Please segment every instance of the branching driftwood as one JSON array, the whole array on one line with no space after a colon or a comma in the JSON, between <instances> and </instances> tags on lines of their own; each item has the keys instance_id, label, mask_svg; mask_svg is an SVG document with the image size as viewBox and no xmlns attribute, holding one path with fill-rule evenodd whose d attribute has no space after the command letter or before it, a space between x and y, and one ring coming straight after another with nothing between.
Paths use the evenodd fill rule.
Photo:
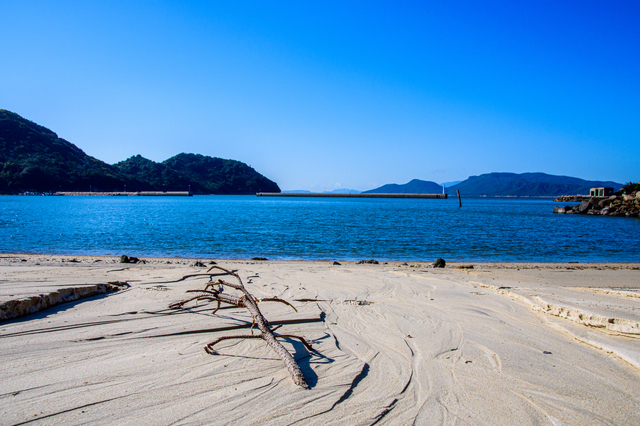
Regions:
<instances>
[{"instance_id":1,"label":"branching driftwood","mask_svg":"<svg viewBox=\"0 0 640 426\"><path fill-rule=\"evenodd\" d=\"M256 298L249 293L244 286L238 274L218 266L213 266L207 272L213 269L218 269L236 278L239 283L232 283L219 279L215 283L212 277L203 290L190 290L186 292L200 293L196 296L173 304L169 308L177 309L192 301L210 301L218 303L213 312L215 314L223 303L248 309L252 317L251 335L236 335L220 337L204 347L205 351L210 354L218 353L212 347L223 340L236 339L244 339L259 338L264 340L280 357L284 362L292 377L295 384L308 389L309 387L299 366L293 357L276 338L290 338L300 340L309 351L313 350L303 337L292 335L273 333L282 326L271 327L258 308L258 302L277 302L285 304L291 307L297 312L296 308L287 301L277 298ZM240 296L230 295L223 292L225 286L238 290L243 294ZM255 325L259 328L260 333L252 334Z\"/></svg>"}]
</instances>

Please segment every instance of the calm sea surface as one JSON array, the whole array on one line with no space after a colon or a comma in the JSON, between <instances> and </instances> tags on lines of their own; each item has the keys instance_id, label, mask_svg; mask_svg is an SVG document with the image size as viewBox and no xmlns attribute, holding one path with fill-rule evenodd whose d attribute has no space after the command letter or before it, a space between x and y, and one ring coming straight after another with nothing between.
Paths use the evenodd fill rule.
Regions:
<instances>
[{"instance_id":1,"label":"calm sea surface","mask_svg":"<svg viewBox=\"0 0 640 426\"><path fill-rule=\"evenodd\" d=\"M552 214L555 202L548 200L518 199L463 199L463 207L459 209L456 197L447 200L316 198L272 198L245 196L139 197L66 196L58 197L19 196L0 196L0 253L28 253L147 256L244 259L260 256L273 260L305 259L356 260L373 258L382 261L434 261L438 256L450 261L631 261L640 262L640 223L639 219Z\"/></svg>"}]
</instances>

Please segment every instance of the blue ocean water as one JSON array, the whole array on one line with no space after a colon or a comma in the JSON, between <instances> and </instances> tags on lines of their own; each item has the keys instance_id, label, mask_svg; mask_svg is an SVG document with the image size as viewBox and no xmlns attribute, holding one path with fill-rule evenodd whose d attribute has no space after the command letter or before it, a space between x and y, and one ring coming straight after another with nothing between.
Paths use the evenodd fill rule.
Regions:
<instances>
[{"instance_id":1,"label":"blue ocean water","mask_svg":"<svg viewBox=\"0 0 640 426\"><path fill-rule=\"evenodd\" d=\"M299 259L356 260L373 258L382 261L433 261L439 256L448 261L557 261L640 262L640 219L552 214L555 203L551 200L465 198L460 209L457 200L316 198L278 198L247 196L139 197L66 196L59 197L2 196L0 200L0 253L29 253L106 255L246 259L257 256L283 260Z\"/></svg>"}]
</instances>

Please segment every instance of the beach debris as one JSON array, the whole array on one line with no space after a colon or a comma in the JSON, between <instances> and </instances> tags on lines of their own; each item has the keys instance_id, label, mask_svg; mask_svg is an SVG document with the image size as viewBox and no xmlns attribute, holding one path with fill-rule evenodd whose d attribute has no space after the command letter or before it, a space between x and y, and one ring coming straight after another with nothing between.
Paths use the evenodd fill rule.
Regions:
<instances>
[{"instance_id":1,"label":"beach debris","mask_svg":"<svg viewBox=\"0 0 640 426\"><path fill-rule=\"evenodd\" d=\"M190 266L195 267L206 267L206 265L200 261L196 261Z\"/></svg>"},{"instance_id":2,"label":"beach debris","mask_svg":"<svg viewBox=\"0 0 640 426\"><path fill-rule=\"evenodd\" d=\"M368 260L361 260L356 263L357 264L378 264L380 263L376 260L372 259Z\"/></svg>"},{"instance_id":3,"label":"beach debris","mask_svg":"<svg viewBox=\"0 0 640 426\"><path fill-rule=\"evenodd\" d=\"M130 286L131 285L127 282L121 281L110 281L112 282L108 282L108 284L121 288L129 288Z\"/></svg>"},{"instance_id":4,"label":"beach debris","mask_svg":"<svg viewBox=\"0 0 640 426\"><path fill-rule=\"evenodd\" d=\"M365 300L356 300L353 299L349 300L345 300L341 303L346 305L365 306L370 305L374 303L374 302L367 301Z\"/></svg>"},{"instance_id":5,"label":"beach debris","mask_svg":"<svg viewBox=\"0 0 640 426\"><path fill-rule=\"evenodd\" d=\"M474 269L474 266L472 265L458 265L454 267L457 269Z\"/></svg>"},{"instance_id":6,"label":"beach debris","mask_svg":"<svg viewBox=\"0 0 640 426\"><path fill-rule=\"evenodd\" d=\"M549 351L544 350L546 351L543 351L543 354L547 354L548 355L553 353Z\"/></svg>"},{"instance_id":7,"label":"beach debris","mask_svg":"<svg viewBox=\"0 0 640 426\"><path fill-rule=\"evenodd\" d=\"M120 263L131 263L135 264L140 263L146 263L145 261L133 256L122 255L120 258Z\"/></svg>"},{"instance_id":8,"label":"beach debris","mask_svg":"<svg viewBox=\"0 0 640 426\"><path fill-rule=\"evenodd\" d=\"M340 266L341 264L339 262L335 261L333 263L334 266Z\"/></svg>"},{"instance_id":9,"label":"beach debris","mask_svg":"<svg viewBox=\"0 0 640 426\"><path fill-rule=\"evenodd\" d=\"M220 309L221 303L226 303L237 307L246 308L252 316L251 335L231 335L218 338L204 347L205 351L212 355L217 355L214 346L221 341L233 339L262 339L280 356L290 373L295 384L308 390L309 388L301 369L293 357L277 339L284 338L297 339L310 351L314 350L303 337L295 335L274 333L282 324L272 328L260 310L257 303L264 302L278 302L289 306L297 312L296 308L285 300L277 298L257 298L249 293L238 274L214 264L207 272L217 269L235 278L238 283L233 283L219 279L215 282L212 275L203 290L188 290L187 293L199 293L198 295L170 305L169 308L174 309L182 308L186 304L193 301L217 302L217 306L213 311L213 315ZM240 291L242 295L238 296L224 292L224 286ZM260 333L254 335L254 326L258 327Z\"/></svg>"},{"instance_id":10,"label":"beach debris","mask_svg":"<svg viewBox=\"0 0 640 426\"><path fill-rule=\"evenodd\" d=\"M431 266L434 268L444 268L446 264L445 260L441 259L443 258L438 258Z\"/></svg>"},{"instance_id":11,"label":"beach debris","mask_svg":"<svg viewBox=\"0 0 640 426\"><path fill-rule=\"evenodd\" d=\"M255 257L250 260L254 261L267 261L268 259L264 257Z\"/></svg>"}]
</instances>

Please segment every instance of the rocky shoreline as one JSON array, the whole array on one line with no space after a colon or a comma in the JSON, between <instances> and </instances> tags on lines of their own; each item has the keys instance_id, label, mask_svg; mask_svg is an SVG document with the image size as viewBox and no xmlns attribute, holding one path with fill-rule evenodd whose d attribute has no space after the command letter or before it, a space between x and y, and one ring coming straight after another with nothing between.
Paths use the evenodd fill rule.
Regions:
<instances>
[{"instance_id":1,"label":"rocky shoreline","mask_svg":"<svg viewBox=\"0 0 640 426\"><path fill-rule=\"evenodd\" d=\"M581 214L626 217L638 217L640 210L640 190L630 194L618 194L607 197L594 197L582 195L565 195L557 197L554 201L563 202L581 202L572 206L559 207L557 206L553 209L553 213L568 214Z\"/></svg>"}]
</instances>

